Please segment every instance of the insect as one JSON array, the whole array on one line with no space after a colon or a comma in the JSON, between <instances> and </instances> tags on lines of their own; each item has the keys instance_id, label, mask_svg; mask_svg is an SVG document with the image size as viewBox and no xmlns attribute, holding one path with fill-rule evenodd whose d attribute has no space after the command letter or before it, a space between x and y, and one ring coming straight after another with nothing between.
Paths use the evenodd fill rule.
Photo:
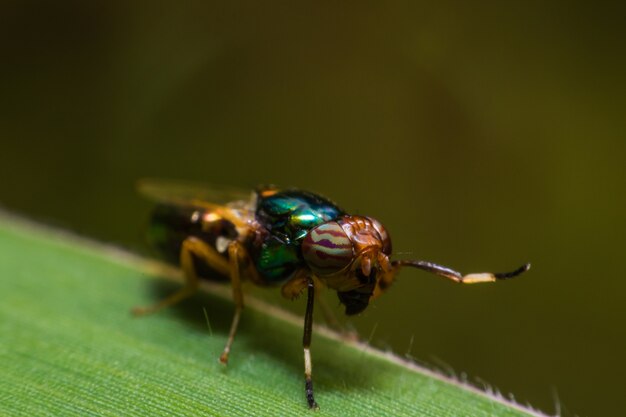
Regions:
<instances>
[{"instance_id":1,"label":"insect","mask_svg":"<svg viewBox=\"0 0 626 417\"><path fill-rule=\"evenodd\" d=\"M280 286L283 297L294 299L307 290L303 343L306 398L309 408L317 409L313 388L311 355L310 351L315 293L325 287L336 291L347 315L355 315L366 309L370 302L389 288L400 270L405 267L417 268L462 284L484 283L512 278L528 270L531 264L525 264L512 272L502 273L474 273L465 275L443 266L420 260L391 260L392 246L389 234L380 222L370 217L349 214L328 199L310 192L294 189L281 190L273 186L261 186L248 195L226 189L211 189L181 184L145 180L139 183L139 191L158 202L151 217L152 242L170 262L179 264L185 275L185 285L173 294L151 306L134 308L134 313L140 315L151 313L189 297L197 290L199 281L217 275L230 279L235 309L226 345L219 359L223 364L227 363L244 304L241 282L246 279L263 286Z\"/></svg>"}]
</instances>

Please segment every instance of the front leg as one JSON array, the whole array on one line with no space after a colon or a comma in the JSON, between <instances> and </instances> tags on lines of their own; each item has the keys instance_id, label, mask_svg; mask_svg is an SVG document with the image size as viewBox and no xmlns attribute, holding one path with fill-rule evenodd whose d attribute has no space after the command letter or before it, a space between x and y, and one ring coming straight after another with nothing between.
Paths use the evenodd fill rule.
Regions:
<instances>
[{"instance_id":1,"label":"front leg","mask_svg":"<svg viewBox=\"0 0 626 417\"><path fill-rule=\"evenodd\" d=\"M304 324L303 346L304 354L305 376L305 392L309 409L320 409L314 398L312 375L312 363L311 359L310 348L312 333L313 311L315 295L315 287L313 282L310 278L307 287L307 301Z\"/></svg>"}]
</instances>

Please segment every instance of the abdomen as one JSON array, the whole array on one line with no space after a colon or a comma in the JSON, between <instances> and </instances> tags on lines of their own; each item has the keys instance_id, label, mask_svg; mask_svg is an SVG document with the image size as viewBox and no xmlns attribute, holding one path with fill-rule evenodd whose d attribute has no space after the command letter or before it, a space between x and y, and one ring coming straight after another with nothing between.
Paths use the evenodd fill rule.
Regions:
<instances>
[{"instance_id":1,"label":"abdomen","mask_svg":"<svg viewBox=\"0 0 626 417\"><path fill-rule=\"evenodd\" d=\"M148 236L149 242L167 262L179 266L181 249L183 241L189 237L197 237L215 249L216 240L219 236L230 237L235 231L233 226L225 220L217 220L218 224L209 231L203 230L202 219L209 213L207 209L190 206L182 206L167 204L159 204L153 209ZM202 259L194 256L194 265L196 274L201 278L213 280L225 280L229 278L218 274Z\"/></svg>"}]
</instances>

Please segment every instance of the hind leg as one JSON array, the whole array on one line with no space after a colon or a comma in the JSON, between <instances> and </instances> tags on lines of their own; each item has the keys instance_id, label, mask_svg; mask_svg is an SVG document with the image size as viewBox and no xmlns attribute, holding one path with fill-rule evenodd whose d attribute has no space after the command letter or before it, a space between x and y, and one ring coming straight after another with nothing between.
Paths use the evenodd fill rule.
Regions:
<instances>
[{"instance_id":1,"label":"hind leg","mask_svg":"<svg viewBox=\"0 0 626 417\"><path fill-rule=\"evenodd\" d=\"M199 281L194 265L194 256L206 262L211 268L224 275L228 275L230 268L228 261L222 256L212 247L205 242L195 237L189 237L182 242L180 257L180 263L184 274L185 282L184 286L172 294L150 306L136 307L131 310L133 314L139 316L150 314L158 311L166 307L172 306L194 294L197 290Z\"/></svg>"},{"instance_id":2,"label":"hind leg","mask_svg":"<svg viewBox=\"0 0 626 417\"><path fill-rule=\"evenodd\" d=\"M233 295L233 300L235 304L235 310L227 342L219 359L222 364L227 364L230 352L238 327L242 310L244 306L242 286L241 287L242 275L242 266L246 277L257 283L260 279L256 269L254 268L247 250L242 243L235 241L230 243L228 247L229 263L229 276L231 280Z\"/></svg>"}]
</instances>

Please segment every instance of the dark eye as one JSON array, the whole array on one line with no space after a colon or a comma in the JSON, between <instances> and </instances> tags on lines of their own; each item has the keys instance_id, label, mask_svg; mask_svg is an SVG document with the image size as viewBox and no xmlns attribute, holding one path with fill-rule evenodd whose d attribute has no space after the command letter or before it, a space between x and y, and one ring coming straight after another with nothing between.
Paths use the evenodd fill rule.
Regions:
<instances>
[{"instance_id":1,"label":"dark eye","mask_svg":"<svg viewBox=\"0 0 626 417\"><path fill-rule=\"evenodd\" d=\"M310 230L302 244L302 254L304 259L308 265L316 274L323 275L329 275L339 272L348 266L353 260L353 245L343 229L338 223L333 221L322 224Z\"/></svg>"}]
</instances>

